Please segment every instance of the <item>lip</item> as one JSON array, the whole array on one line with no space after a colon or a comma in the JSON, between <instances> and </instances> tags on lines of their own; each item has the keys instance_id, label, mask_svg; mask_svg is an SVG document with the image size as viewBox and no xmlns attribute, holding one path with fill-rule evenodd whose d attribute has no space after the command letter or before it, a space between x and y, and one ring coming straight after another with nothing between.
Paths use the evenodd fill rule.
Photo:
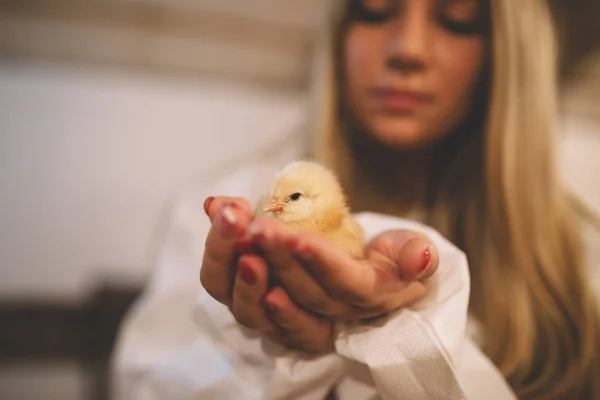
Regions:
<instances>
[{"instance_id":1,"label":"lip","mask_svg":"<svg viewBox=\"0 0 600 400\"><path fill-rule=\"evenodd\" d=\"M417 109L433 101L433 95L425 92L405 89L385 88L378 87L371 90L372 97L380 104L382 108L388 111L405 112L415 111Z\"/></svg>"}]
</instances>

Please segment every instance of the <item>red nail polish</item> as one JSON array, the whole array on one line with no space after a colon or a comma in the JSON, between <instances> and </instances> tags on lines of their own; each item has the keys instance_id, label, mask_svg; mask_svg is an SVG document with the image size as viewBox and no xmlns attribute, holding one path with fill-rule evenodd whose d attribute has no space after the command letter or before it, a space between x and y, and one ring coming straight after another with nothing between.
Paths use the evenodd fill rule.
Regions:
<instances>
[{"instance_id":1,"label":"red nail polish","mask_svg":"<svg viewBox=\"0 0 600 400\"><path fill-rule=\"evenodd\" d=\"M290 237L292 238L288 239L288 244L289 248L293 251L297 251L298 247L299 241L297 237Z\"/></svg>"},{"instance_id":2,"label":"red nail polish","mask_svg":"<svg viewBox=\"0 0 600 400\"><path fill-rule=\"evenodd\" d=\"M208 215L210 205L215 198L214 196L207 197L204 203L204 209L206 214Z\"/></svg>"},{"instance_id":3,"label":"red nail polish","mask_svg":"<svg viewBox=\"0 0 600 400\"><path fill-rule=\"evenodd\" d=\"M229 200L229 201L226 202L226 205L230 207L235 209L239 209L241 208L239 204L234 201Z\"/></svg>"},{"instance_id":4,"label":"red nail polish","mask_svg":"<svg viewBox=\"0 0 600 400\"><path fill-rule=\"evenodd\" d=\"M268 310L272 312L276 312L278 311L278 307L273 303L268 300L266 300L263 302L265 306Z\"/></svg>"},{"instance_id":5,"label":"red nail polish","mask_svg":"<svg viewBox=\"0 0 600 400\"><path fill-rule=\"evenodd\" d=\"M429 267L431 260L431 256L429 248L427 248L423 253L423 263L421 268L419 272L423 272L424 271Z\"/></svg>"},{"instance_id":6,"label":"red nail polish","mask_svg":"<svg viewBox=\"0 0 600 400\"><path fill-rule=\"evenodd\" d=\"M249 285L253 285L256 281L257 278L255 273L249 266L249 265L241 261L239 264L239 273L241 278L245 283Z\"/></svg>"},{"instance_id":7,"label":"red nail polish","mask_svg":"<svg viewBox=\"0 0 600 400\"><path fill-rule=\"evenodd\" d=\"M242 253L253 253L255 250L254 244L250 241L241 241L236 244L236 248L237 252Z\"/></svg>"},{"instance_id":8,"label":"red nail polish","mask_svg":"<svg viewBox=\"0 0 600 400\"><path fill-rule=\"evenodd\" d=\"M305 244L299 243L298 242L295 246L294 250L294 254L301 259L305 261L309 261L313 260L314 256L314 254L310 247Z\"/></svg>"}]
</instances>

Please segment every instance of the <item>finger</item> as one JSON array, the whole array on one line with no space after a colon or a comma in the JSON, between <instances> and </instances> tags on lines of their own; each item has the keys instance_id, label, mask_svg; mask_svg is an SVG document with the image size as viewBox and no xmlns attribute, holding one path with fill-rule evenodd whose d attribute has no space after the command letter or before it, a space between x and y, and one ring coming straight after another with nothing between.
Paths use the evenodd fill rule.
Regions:
<instances>
[{"instance_id":1,"label":"finger","mask_svg":"<svg viewBox=\"0 0 600 400\"><path fill-rule=\"evenodd\" d=\"M401 276L406 279L411 280L421 280L426 279L433 275L437 270L439 263L439 255L436 246L431 243L427 238L418 237L410 240L398 250L397 260Z\"/></svg>"},{"instance_id":2,"label":"finger","mask_svg":"<svg viewBox=\"0 0 600 400\"><path fill-rule=\"evenodd\" d=\"M288 340L288 344L305 351L320 352L330 350L333 346L332 334L333 330L330 320L310 314L302 309L292 301L284 289L280 287L275 287L264 297L264 302L269 311L269 314L281 330Z\"/></svg>"},{"instance_id":3,"label":"finger","mask_svg":"<svg viewBox=\"0 0 600 400\"><path fill-rule=\"evenodd\" d=\"M231 206L224 202L219 211L213 215L213 224L206 238L205 248L202 265L200 271L200 281L209 294L218 301L224 304L229 304L231 300L231 293L233 278L233 267L236 256L236 246L239 239L243 237L251 220L251 216L241 208ZM211 209L217 204L210 204Z\"/></svg>"},{"instance_id":4,"label":"finger","mask_svg":"<svg viewBox=\"0 0 600 400\"><path fill-rule=\"evenodd\" d=\"M265 257L269 262L274 273L294 301L306 309L323 315L334 316L345 312L348 307L342 303L332 299L320 285L298 261L292 254L287 244L289 235L284 227L277 220L270 218L262 218L254 221L249 229L253 237L262 250Z\"/></svg>"},{"instance_id":5,"label":"finger","mask_svg":"<svg viewBox=\"0 0 600 400\"><path fill-rule=\"evenodd\" d=\"M418 301L425 295L427 290L424 284L418 281L410 283L402 290L392 294L383 299L381 304L374 307L362 308L364 307L354 307L347 315L343 316L343 321L354 321L358 320L369 319L383 315L401 308L408 307Z\"/></svg>"},{"instance_id":6,"label":"finger","mask_svg":"<svg viewBox=\"0 0 600 400\"><path fill-rule=\"evenodd\" d=\"M393 280L386 276L378 276L380 271L386 271L382 268L376 268L371 261L359 261L355 260L335 246L331 246L327 241L316 235L309 233L302 233L290 238L288 244L294 255L301 261L301 265L308 269L311 275L317 279L333 297L355 305L368 306L373 306L377 304L380 297L377 285L380 280Z\"/></svg>"},{"instance_id":7,"label":"finger","mask_svg":"<svg viewBox=\"0 0 600 400\"><path fill-rule=\"evenodd\" d=\"M217 197L211 196L205 199L204 205L204 209L207 215L212 222L223 206L228 205L232 207L233 209L238 211L251 218L253 214L252 206L247 199L240 197L235 197L219 196Z\"/></svg>"},{"instance_id":8,"label":"finger","mask_svg":"<svg viewBox=\"0 0 600 400\"><path fill-rule=\"evenodd\" d=\"M262 299L266 294L268 290L268 268L265 262L261 257L254 255L244 255L239 258L233 293L233 300L231 308L232 313L239 324L256 331L263 332L273 331L275 328L273 323L269 318L263 305Z\"/></svg>"},{"instance_id":9,"label":"finger","mask_svg":"<svg viewBox=\"0 0 600 400\"><path fill-rule=\"evenodd\" d=\"M433 275L437 270L439 263L439 255L437 248L427 236L421 233L408 230L391 230L383 233L372 240L368 247L371 257L374 258L380 257L393 260L400 276L404 279L409 281L426 279Z\"/></svg>"},{"instance_id":10,"label":"finger","mask_svg":"<svg viewBox=\"0 0 600 400\"><path fill-rule=\"evenodd\" d=\"M251 221L254 216L252 206L245 198L239 197L228 197L224 196L216 197L211 196L206 199L204 203L204 209L211 222L213 222L219 211L225 206L230 206L236 215L241 213L242 217L241 219ZM244 234L238 241L236 248L239 253L249 253L254 252L255 248L248 235Z\"/></svg>"}]
</instances>

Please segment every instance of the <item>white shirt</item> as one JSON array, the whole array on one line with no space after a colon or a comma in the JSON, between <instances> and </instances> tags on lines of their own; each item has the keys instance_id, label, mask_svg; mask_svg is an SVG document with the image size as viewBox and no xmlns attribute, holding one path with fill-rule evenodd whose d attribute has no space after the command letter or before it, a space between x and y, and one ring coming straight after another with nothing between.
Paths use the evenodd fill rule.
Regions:
<instances>
[{"instance_id":1,"label":"white shirt","mask_svg":"<svg viewBox=\"0 0 600 400\"><path fill-rule=\"evenodd\" d=\"M341 400L386 399L477 399L500 400L516 398L500 373L476 345L476 322L468 317L469 275L466 258L463 253L435 231L416 222L364 212L356 217L370 236L389 229L405 228L424 231L435 242L440 254L440 265L426 297L407 309L398 310L370 328L364 324L340 326L335 342L335 352L329 355L308 359L265 340L237 324L227 308L218 303L205 292L198 279L205 237L211 225L203 210L204 198L210 195L242 196L254 201L264 195L274 173L290 161L301 157L302 145L290 142L286 147L256 155L243 166L213 180L217 183L183 195L173 210L161 253L150 283L125 320L115 351L113 374L113 393L115 400L268 399L323 399L331 386L337 384L337 392ZM600 238L589 238L588 247L597 253L600 249Z\"/></svg>"}]
</instances>

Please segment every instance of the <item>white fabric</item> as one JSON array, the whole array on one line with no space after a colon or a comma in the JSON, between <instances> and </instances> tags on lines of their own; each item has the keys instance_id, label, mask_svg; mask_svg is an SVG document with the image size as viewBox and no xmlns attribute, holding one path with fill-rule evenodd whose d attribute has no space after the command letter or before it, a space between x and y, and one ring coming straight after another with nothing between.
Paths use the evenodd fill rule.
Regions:
<instances>
[{"instance_id":1,"label":"white fabric","mask_svg":"<svg viewBox=\"0 0 600 400\"><path fill-rule=\"evenodd\" d=\"M364 365L363 378L372 388L370 397L356 395L353 386L348 387L343 378L338 390L341 399L358 399L378 396L383 399L468 399L467 395L472 393L475 398L482 393L494 392L498 399L510 399L514 397L500 374L465 336L469 293L469 273L465 255L435 231L414 222L371 213L362 213L356 216L369 237L390 229L407 229L424 232L434 241L440 254L440 267L430 282L431 286L426 296L410 308L401 310L369 324L362 323L337 327L338 335L335 345L338 354L314 360L304 360L293 352L278 354L276 361L277 372L270 382L266 398L273 399L315 399L317 393L322 396L345 375L345 371L357 363ZM485 379L473 380L471 374L482 371Z\"/></svg>"},{"instance_id":2,"label":"white fabric","mask_svg":"<svg viewBox=\"0 0 600 400\"><path fill-rule=\"evenodd\" d=\"M115 400L262 399L323 399L330 387L337 383L337 393L342 400L385 399L476 399L499 400L516 398L499 372L473 342L475 321L468 318L469 278L467 262L463 253L436 232L415 222L369 213L358 214L358 219L370 236L388 229L405 228L427 232L440 251L440 267L431 281L432 285L426 297L408 309L403 309L370 324L338 326L334 353L309 359L269 342L240 327L226 308L215 301L204 291L198 280L204 241L210 224L203 211L203 199L209 195L241 195L253 201L262 196L275 171L289 161L301 157L299 142L270 153L262 153L200 192L186 194L174 209L154 275L144 294L124 322L115 352L113 396Z\"/></svg>"}]
</instances>

